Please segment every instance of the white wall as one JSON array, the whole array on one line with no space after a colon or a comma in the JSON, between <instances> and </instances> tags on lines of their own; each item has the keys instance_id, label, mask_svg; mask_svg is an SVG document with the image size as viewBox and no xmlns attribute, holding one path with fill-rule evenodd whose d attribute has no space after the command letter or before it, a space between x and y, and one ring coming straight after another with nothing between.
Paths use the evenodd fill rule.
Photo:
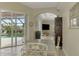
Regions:
<instances>
[{"instance_id":1,"label":"white wall","mask_svg":"<svg viewBox=\"0 0 79 59\"><path fill-rule=\"evenodd\" d=\"M66 55L69 55L69 56L79 56L79 48L78 45L79 45L79 29L72 29L69 27L69 20L70 20L70 18L72 18L72 16L74 17L75 16L78 14L77 9L79 11L79 7L77 6L77 8L76 8L76 6L75 7L76 8L76 11L75 11L75 9L74 9L72 7L73 11L72 10L69 11L69 10L65 10L65 12L63 13L63 20L65 21L63 22L63 38L64 40L63 40L63 47L66 54ZM76 14L75 12L77 12ZM79 4L78 4L79 5ZM71 14L71 15L70 14ZM72 16L71 15L72 15Z\"/></svg>"},{"instance_id":2,"label":"white wall","mask_svg":"<svg viewBox=\"0 0 79 59\"><path fill-rule=\"evenodd\" d=\"M70 53L69 48L70 50L70 47L71 39L68 39L68 34L69 36L68 32L69 34L68 30L69 32L69 24L68 26L69 22L69 11L67 9L67 12L66 10L64 14L63 12L63 48L66 55L69 55Z\"/></svg>"}]
</instances>

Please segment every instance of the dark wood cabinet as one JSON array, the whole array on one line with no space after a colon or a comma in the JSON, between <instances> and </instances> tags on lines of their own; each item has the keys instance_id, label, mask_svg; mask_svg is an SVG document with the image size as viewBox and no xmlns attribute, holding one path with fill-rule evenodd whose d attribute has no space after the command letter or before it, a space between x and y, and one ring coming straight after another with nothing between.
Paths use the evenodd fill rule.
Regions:
<instances>
[{"instance_id":1,"label":"dark wood cabinet","mask_svg":"<svg viewBox=\"0 0 79 59\"><path fill-rule=\"evenodd\" d=\"M62 47L62 25L63 27L62 21L62 17L56 17L55 20L55 46L57 46L58 42L58 37L60 37L60 39L59 46Z\"/></svg>"},{"instance_id":2,"label":"dark wood cabinet","mask_svg":"<svg viewBox=\"0 0 79 59\"><path fill-rule=\"evenodd\" d=\"M60 35L62 35L62 17L56 17L55 20L55 34Z\"/></svg>"}]
</instances>

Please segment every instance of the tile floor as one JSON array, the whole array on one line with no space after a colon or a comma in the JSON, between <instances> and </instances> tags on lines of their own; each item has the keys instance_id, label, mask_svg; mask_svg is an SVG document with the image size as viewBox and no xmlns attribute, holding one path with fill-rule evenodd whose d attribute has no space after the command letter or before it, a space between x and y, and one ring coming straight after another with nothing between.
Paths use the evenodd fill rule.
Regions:
<instances>
[{"instance_id":1,"label":"tile floor","mask_svg":"<svg viewBox=\"0 0 79 59\"><path fill-rule=\"evenodd\" d=\"M21 50L22 46L16 46L18 47L14 47L8 48L0 49L0 56L20 56L21 52ZM64 56L64 54L62 50L58 48L56 48L57 56Z\"/></svg>"},{"instance_id":2,"label":"tile floor","mask_svg":"<svg viewBox=\"0 0 79 59\"><path fill-rule=\"evenodd\" d=\"M0 56L20 56L18 55L22 52L21 51L22 46L18 46L16 47L12 47L0 49Z\"/></svg>"}]
</instances>

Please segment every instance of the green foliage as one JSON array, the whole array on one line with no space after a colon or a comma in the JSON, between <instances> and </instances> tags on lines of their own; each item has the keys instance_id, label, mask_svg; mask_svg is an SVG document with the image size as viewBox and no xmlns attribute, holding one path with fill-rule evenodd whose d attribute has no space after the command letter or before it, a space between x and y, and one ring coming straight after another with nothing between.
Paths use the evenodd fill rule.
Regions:
<instances>
[{"instance_id":1,"label":"green foliage","mask_svg":"<svg viewBox=\"0 0 79 59\"><path fill-rule=\"evenodd\" d=\"M5 31L6 31L7 36L9 36L10 37L12 33L11 33L13 30L13 36L15 36L15 35L20 37L23 36L23 29L19 27L21 26L19 26L15 27L17 26L11 26L11 24L10 24L6 26L3 26L4 30ZM23 26L22 25L22 27L23 27Z\"/></svg>"}]
</instances>

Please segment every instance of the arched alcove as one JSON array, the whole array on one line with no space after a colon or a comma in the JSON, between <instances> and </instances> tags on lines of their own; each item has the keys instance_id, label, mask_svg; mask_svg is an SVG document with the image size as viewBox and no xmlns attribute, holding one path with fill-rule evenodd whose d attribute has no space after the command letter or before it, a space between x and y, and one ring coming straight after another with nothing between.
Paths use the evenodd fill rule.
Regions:
<instances>
[{"instance_id":1,"label":"arched alcove","mask_svg":"<svg viewBox=\"0 0 79 59\"><path fill-rule=\"evenodd\" d=\"M58 15L53 14L55 13L48 12L43 13L39 14L36 18L35 31L40 31L41 32L41 36L45 34L43 33L47 33L50 37L51 36L54 34L54 21L57 16ZM47 29L43 30L43 24L50 26L49 27L49 29Z\"/></svg>"},{"instance_id":2,"label":"arched alcove","mask_svg":"<svg viewBox=\"0 0 79 59\"><path fill-rule=\"evenodd\" d=\"M50 22L54 24L54 20L56 16L57 17L58 16L53 13L49 12L47 12L39 14L36 18L36 26L39 27L39 29L37 28L39 31L41 27L40 26L40 22L42 21L46 21L44 22L50 21ZM53 22L51 22L51 21L52 21Z\"/></svg>"}]
</instances>

